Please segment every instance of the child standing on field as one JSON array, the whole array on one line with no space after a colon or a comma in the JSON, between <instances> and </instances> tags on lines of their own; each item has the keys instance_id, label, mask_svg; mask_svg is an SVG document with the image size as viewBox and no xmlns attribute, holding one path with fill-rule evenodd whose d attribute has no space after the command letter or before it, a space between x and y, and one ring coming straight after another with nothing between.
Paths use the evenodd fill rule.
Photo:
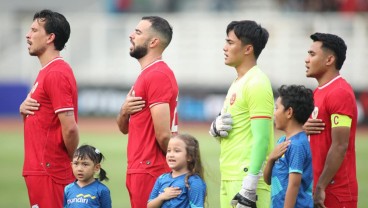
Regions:
<instances>
[{"instance_id":1,"label":"child standing on field","mask_svg":"<svg viewBox=\"0 0 368 208\"><path fill-rule=\"evenodd\" d=\"M64 192L64 208L78 208L82 207L101 208L111 208L112 206L109 188L99 181L108 180L105 170L101 168L101 161L105 158L100 151L94 147L89 145L81 145L75 152L71 164L73 171L73 173L77 180L74 182L66 186ZM95 180L94 175L99 173L99 178Z\"/></svg>"},{"instance_id":2,"label":"child standing on field","mask_svg":"<svg viewBox=\"0 0 368 208\"><path fill-rule=\"evenodd\" d=\"M199 147L199 143L193 136L185 134L177 135L169 140L166 158L166 162L172 171L170 173L166 173L160 176L156 181L149 198L147 208L156 208L160 207L165 208L172 208L170 207L181 208L195 207L197 208L204 207L204 203L206 195L206 185L203 179L203 168L201 163Z\"/></svg>"},{"instance_id":3,"label":"child standing on field","mask_svg":"<svg viewBox=\"0 0 368 208\"><path fill-rule=\"evenodd\" d=\"M274 150L270 153L267 164L264 171L264 180L269 186L271 183L271 207L275 208L282 207L301 207L306 208L313 207L312 188L313 183L312 162L311 152L307 135L303 130L303 125L307 120L311 114L314 108L313 94L312 90L299 85L293 85L287 86L283 85L278 89L279 95L276 101L276 106L274 116L276 128L285 132L285 136L283 136L278 140L277 145Z\"/></svg>"}]
</instances>

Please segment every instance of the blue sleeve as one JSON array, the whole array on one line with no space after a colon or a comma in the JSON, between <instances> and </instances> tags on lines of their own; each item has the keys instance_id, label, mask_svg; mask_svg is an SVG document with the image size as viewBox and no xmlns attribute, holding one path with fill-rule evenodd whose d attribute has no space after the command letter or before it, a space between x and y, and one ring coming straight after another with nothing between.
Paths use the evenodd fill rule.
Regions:
<instances>
[{"instance_id":1,"label":"blue sleeve","mask_svg":"<svg viewBox=\"0 0 368 208\"><path fill-rule=\"evenodd\" d=\"M64 208L68 207L67 206L67 196L70 188L70 184L68 185L64 188L64 200L63 204Z\"/></svg>"},{"instance_id":2,"label":"blue sleeve","mask_svg":"<svg viewBox=\"0 0 368 208\"><path fill-rule=\"evenodd\" d=\"M110 193L110 191L105 185L104 188L102 188L100 192L100 197L99 195L100 199L98 200L100 200L101 208L112 208L112 203Z\"/></svg>"},{"instance_id":3,"label":"blue sleeve","mask_svg":"<svg viewBox=\"0 0 368 208\"><path fill-rule=\"evenodd\" d=\"M156 181L150 195L147 203L152 200L156 198L157 197L158 197L161 185L160 184L160 178L163 176L160 176Z\"/></svg>"},{"instance_id":4,"label":"blue sleeve","mask_svg":"<svg viewBox=\"0 0 368 208\"><path fill-rule=\"evenodd\" d=\"M307 153L305 149L302 144L294 140L291 144L288 149L288 153L287 153L289 164L289 173L298 173L302 174L303 172L303 168L304 164L307 159Z\"/></svg>"},{"instance_id":5,"label":"blue sleeve","mask_svg":"<svg viewBox=\"0 0 368 208\"><path fill-rule=\"evenodd\" d=\"M204 206L205 199L206 195L206 185L204 181L199 177L197 177L193 176L189 178L189 183L190 189L188 190L189 204L191 208L203 208Z\"/></svg>"}]
</instances>

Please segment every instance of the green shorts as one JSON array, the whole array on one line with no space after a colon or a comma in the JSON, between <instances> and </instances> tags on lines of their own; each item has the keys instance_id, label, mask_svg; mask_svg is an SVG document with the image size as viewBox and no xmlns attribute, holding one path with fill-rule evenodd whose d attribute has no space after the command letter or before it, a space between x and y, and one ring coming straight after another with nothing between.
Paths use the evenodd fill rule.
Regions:
<instances>
[{"instance_id":1,"label":"green shorts","mask_svg":"<svg viewBox=\"0 0 368 208\"><path fill-rule=\"evenodd\" d=\"M242 186L242 181L237 181L223 180L221 181L220 200L221 208L232 208L231 203L231 201L236 194L238 193ZM270 193L270 187L262 180L260 180L258 184L257 190L256 192L258 197L257 204L257 208L269 208L270 206L270 202L271 198Z\"/></svg>"}]
</instances>

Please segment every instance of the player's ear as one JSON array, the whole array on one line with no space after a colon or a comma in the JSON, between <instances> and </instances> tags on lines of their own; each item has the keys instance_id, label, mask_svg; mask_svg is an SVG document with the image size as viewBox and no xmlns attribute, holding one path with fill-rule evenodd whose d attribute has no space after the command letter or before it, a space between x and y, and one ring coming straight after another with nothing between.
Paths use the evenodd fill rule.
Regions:
<instances>
[{"instance_id":1,"label":"player's ear","mask_svg":"<svg viewBox=\"0 0 368 208\"><path fill-rule=\"evenodd\" d=\"M101 168L101 164L99 163L95 165L94 170L95 173L99 172Z\"/></svg>"},{"instance_id":2,"label":"player's ear","mask_svg":"<svg viewBox=\"0 0 368 208\"><path fill-rule=\"evenodd\" d=\"M47 43L51 43L54 42L55 38L56 37L54 33L50 33L49 35L48 33Z\"/></svg>"},{"instance_id":3,"label":"player's ear","mask_svg":"<svg viewBox=\"0 0 368 208\"><path fill-rule=\"evenodd\" d=\"M293 117L293 109L294 108L290 107L286 110L287 114L287 118L290 119Z\"/></svg>"},{"instance_id":4,"label":"player's ear","mask_svg":"<svg viewBox=\"0 0 368 208\"><path fill-rule=\"evenodd\" d=\"M160 39L155 37L151 39L150 43L150 47L152 48L157 47L160 43Z\"/></svg>"},{"instance_id":5,"label":"player's ear","mask_svg":"<svg viewBox=\"0 0 368 208\"><path fill-rule=\"evenodd\" d=\"M249 44L248 44L244 46L244 55L248 55L253 53L254 50L253 45Z\"/></svg>"},{"instance_id":6,"label":"player's ear","mask_svg":"<svg viewBox=\"0 0 368 208\"><path fill-rule=\"evenodd\" d=\"M329 66L335 64L335 59L336 59L334 55L328 55L326 61L326 65Z\"/></svg>"}]
</instances>

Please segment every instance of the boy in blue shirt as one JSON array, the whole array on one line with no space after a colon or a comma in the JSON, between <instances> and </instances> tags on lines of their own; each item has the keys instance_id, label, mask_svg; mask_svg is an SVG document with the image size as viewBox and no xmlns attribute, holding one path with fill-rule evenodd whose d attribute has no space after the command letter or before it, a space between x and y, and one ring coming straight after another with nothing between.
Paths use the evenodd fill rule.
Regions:
<instances>
[{"instance_id":1,"label":"boy in blue shirt","mask_svg":"<svg viewBox=\"0 0 368 208\"><path fill-rule=\"evenodd\" d=\"M267 184L271 185L271 207L301 207L306 208L313 207L312 188L313 183L312 162L312 157L307 134L303 130L303 126L311 114L314 108L313 94L312 90L299 85L293 85L287 86L283 85L278 89L279 95L276 101L276 106L274 114L276 128L285 132L285 135L278 140L277 145L269 156L267 164L264 171L264 179Z\"/></svg>"}]
</instances>

